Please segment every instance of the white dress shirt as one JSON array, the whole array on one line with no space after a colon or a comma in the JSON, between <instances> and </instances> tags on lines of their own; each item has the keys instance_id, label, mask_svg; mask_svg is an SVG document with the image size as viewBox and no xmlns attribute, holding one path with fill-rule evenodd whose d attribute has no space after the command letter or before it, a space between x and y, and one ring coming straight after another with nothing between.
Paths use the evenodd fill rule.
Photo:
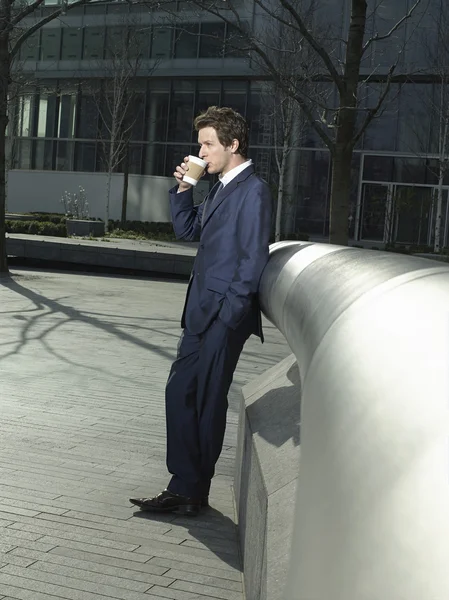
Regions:
<instances>
[{"instance_id":1,"label":"white dress shirt","mask_svg":"<svg viewBox=\"0 0 449 600\"><path fill-rule=\"evenodd\" d=\"M223 177L219 177L220 182L222 183L224 188L228 184L239 174L252 164L252 160L250 159L227 172Z\"/></svg>"}]
</instances>

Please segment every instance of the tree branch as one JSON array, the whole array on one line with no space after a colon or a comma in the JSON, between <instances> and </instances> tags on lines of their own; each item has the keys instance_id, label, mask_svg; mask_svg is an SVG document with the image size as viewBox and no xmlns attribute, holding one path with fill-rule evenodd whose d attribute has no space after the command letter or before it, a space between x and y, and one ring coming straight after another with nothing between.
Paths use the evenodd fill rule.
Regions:
<instances>
[{"instance_id":1,"label":"tree branch","mask_svg":"<svg viewBox=\"0 0 449 600\"><path fill-rule=\"evenodd\" d=\"M375 107L369 110L367 115L361 127L353 139L354 148L366 130L373 120L377 115L381 107L386 99L389 92L391 88L392 78L395 70L398 63L396 62L390 69L388 75L384 91L382 93L379 97L378 101Z\"/></svg>"},{"instance_id":2,"label":"tree branch","mask_svg":"<svg viewBox=\"0 0 449 600\"><path fill-rule=\"evenodd\" d=\"M32 13L42 4L43 4L44 0L35 0L16 15L11 21L6 30L11 30L23 19Z\"/></svg>"},{"instance_id":3,"label":"tree branch","mask_svg":"<svg viewBox=\"0 0 449 600\"><path fill-rule=\"evenodd\" d=\"M364 54L371 44L377 41L381 41L387 39L393 35L393 33L399 29L403 23L411 17L413 13L421 2L421 0L416 0L415 3L408 12L408 13L401 18L392 28L389 32L383 35L376 34L376 35L368 39L366 43L364 44L362 52Z\"/></svg>"},{"instance_id":4,"label":"tree branch","mask_svg":"<svg viewBox=\"0 0 449 600\"><path fill-rule=\"evenodd\" d=\"M288 0L279 0L283 7L291 14L295 21L301 34L324 63L332 79L336 85L340 93L342 93L344 88L344 84L342 76L338 72L330 56L323 46L318 42L306 26L300 15ZM262 0L255 0L255 3L265 10L266 8Z\"/></svg>"},{"instance_id":5,"label":"tree branch","mask_svg":"<svg viewBox=\"0 0 449 600\"><path fill-rule=\"evenodd\" d=\"M60 15L78 6L86 4L94 4L104 2L104 0L76 0L76 1L61 7L57 9L50 14L40 20L25 31L19 37L15 42L10 51L10 56L12 60L18 52L22 44L37 31L42 27ZM45 0L34 0L36 1L18 15L16 17L14 21L16 25L25 17L32 13ZM10 30L15 26L11 25Z\"/></svg>"}]
</instances>

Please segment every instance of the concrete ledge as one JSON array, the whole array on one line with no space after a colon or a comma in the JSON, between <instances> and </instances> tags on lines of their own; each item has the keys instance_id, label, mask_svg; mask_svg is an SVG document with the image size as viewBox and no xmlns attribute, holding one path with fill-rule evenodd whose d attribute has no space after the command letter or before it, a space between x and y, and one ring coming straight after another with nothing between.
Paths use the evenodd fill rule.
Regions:
<instances>
[{"instance_id":1,"label":"concrete ledge","mask_svg":"<svg viewBox=\"0 0 449 600\"><path fill-rule=\"evenodd\" d=\"M296 358L292 355L243 388L237 451L235 482L235 492L241 548L243 559L246 600L281 600L287 574L289 556L300 448L300 380Z\"/></svg>"},{"instance_id":2,"label":"concrete ledge","mask_svg":"<svg viewBox=\"0 0 449 600\"><path fill-rule=\"evenodd\" d=\"M178 244L159 244L148 242L135 242L127 240L101 241L88 241L65 238L56 238L27 235L8 235L7 240L7 255L16 257L79 264L103 267L145 271L154 273L171 274L189 276L191 272L196 252L196 245Z\"/></svg>"}]
</instances>

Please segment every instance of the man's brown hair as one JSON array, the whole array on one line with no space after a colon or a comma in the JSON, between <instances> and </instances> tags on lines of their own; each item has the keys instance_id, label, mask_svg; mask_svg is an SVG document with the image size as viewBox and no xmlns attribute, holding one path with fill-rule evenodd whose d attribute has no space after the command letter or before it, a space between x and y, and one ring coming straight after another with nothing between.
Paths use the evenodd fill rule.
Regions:
<instances>
[{"instance_id":1,"label":"man's brown hair","mask_svg":"<svg viewBox=\"0 0 449 600\"><path fill-rule=\"evenodd\" d=\"M211 106L207 110L196 117L194 124L196 131L207 127L211 127L215 129L220 143L225 147L229 147L235 139L239 142L237 153L247 159L249 131L247 123L243 116L231 108Z\"/></svg>"}]
</instances>

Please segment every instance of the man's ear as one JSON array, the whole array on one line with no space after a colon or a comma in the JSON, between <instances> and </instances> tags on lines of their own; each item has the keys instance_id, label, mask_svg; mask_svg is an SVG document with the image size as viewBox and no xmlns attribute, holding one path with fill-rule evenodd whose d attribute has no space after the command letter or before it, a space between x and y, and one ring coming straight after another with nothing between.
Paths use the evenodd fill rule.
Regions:
<instances>
[{"instance_id":1,"label":"man's ear","mask_svg":"<svg viewBox=\"0 0 449 600\"><path fill-rule=\"evenodd\" d=\"M231 152L234 154L236 154L238 150L239 146L239 141L236 139L235 138L232 142L231 147Z\"/></svg>"}]
</instances>

